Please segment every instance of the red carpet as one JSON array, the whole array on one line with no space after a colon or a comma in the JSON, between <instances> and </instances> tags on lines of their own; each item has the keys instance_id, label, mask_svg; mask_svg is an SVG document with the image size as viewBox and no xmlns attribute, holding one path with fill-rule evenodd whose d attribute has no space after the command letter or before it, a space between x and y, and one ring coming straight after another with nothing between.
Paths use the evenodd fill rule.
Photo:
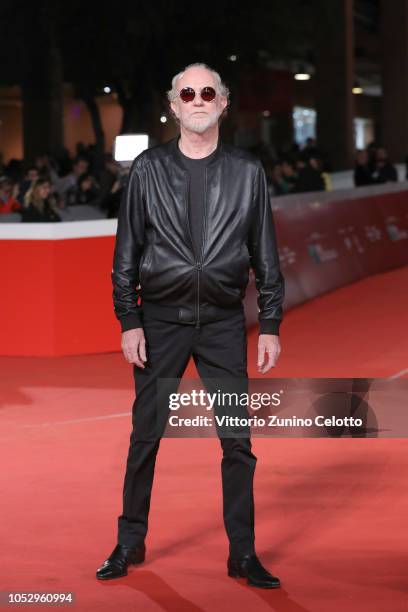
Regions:
<instances>
[{"instance_id":1,"label":"red carpet","mask_svg":"<svg viewBox=\"0 0 408 612\"><path fill-rule=\"evenodd\" d=\"M172 611L227 610L271 610L281 612L400 612L408 610L407 549L407 441L379 439L254 439L253 446L258 459L255 490L257 550L262 562L282 579L282 590L260 591L226 576L227 543L221 516L220 447L218 440L163 439L158 459L150 520L147 563L120 580L102 584L94 579L95 569L113 548L130 427L129 413L132 400L132 371L119 354L52 359L0 358L1 375L0 438L2 452L1 489L1 539L3 556L1 590L76 592L76 610ZM385 377L408 374L408 268L376 276L317 299L287 314L281 335L283 348L279 364L272 374L281 377ZM256 333L251 334L249 355L250 375L257 376L255 364ZM197 376L191 364L186 376Z\"/></svg>"}]
</instances>

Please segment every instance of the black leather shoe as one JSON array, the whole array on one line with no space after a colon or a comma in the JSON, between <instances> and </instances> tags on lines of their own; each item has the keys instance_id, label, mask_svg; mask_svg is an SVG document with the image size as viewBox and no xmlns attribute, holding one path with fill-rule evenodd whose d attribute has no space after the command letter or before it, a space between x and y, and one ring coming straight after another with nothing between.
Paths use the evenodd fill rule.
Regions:
<instances>
[{"instance_id":1,"label":"black leather shoe","mask_svg":"<svg viewBox=\"0 0 408 612\"><path fill-rule=\"evenodd\" d=\"M277 588L281 587L279 578L275 577L266 570L259 561L258 557L255 555L246 555L236 559L228 558L228 576L237 578L242 577L247 577L247 584L253 586L261 588Z\"/></svg>"},{"instance_id":2,"label":"black leather shoe","mask_svg":"<svg viewBox=\"0 0 408 612\"><path fill-rule=\"evenodd\" d=\"M137 548L129 548L118 544L108 558L97 571L96 574L97 579L104 580L108 580L128 575L127 569L129 565L142 563L145 559L145 544Z\"/></svg>"}]
</instances>

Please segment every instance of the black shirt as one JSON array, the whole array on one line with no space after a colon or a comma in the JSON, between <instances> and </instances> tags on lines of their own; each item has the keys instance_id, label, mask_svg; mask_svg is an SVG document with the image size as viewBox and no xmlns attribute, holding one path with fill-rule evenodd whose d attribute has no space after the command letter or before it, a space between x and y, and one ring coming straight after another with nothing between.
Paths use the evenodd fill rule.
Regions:
<instances>
[{"instance_id":1,"label":"black shirt","mask_svg":"<svg viewBox=\"0 0 408 612\"><path fill-rule=\"evenodd\" d=\"M189 175L189 198L188 209L189 223L196 257L196 261L200 259L201 253L204 208L205 188L205 172L207 164L212 160L216 153L219 145L217 147L210 155L203 158L197 159L191 158L183 154L178 146L177 148L180 158Z\"/></svg>"}]
</instances>

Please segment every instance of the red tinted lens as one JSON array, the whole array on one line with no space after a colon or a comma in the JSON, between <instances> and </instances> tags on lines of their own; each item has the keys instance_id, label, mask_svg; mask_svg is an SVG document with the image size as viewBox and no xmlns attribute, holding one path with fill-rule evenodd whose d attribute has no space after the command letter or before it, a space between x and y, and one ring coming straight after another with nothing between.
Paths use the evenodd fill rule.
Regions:
<instances>
[{"instance_id":1,"label":"red tinted lens","mask_svg":"<svg viewBox=\"0 0 408 612\"><path fill-rule=\"evenodd\" d=\"M204 87L201 92L201 96L204 101L209 102L215 99L216 93L216 91L211 87Z\"/></svg>"},{"instance_id":2,"label":"red tinted lens","mask_svg":"<svg viewBox=\"0 0 408 612\"><path fill-rule=\"evenodd\" d=\"M180 98L181 98L183 102L190 102L194 99L195 95L195 93L194 89L187 87L188 88L183 88L180 92Z\"/></svg>"}]
</instances>

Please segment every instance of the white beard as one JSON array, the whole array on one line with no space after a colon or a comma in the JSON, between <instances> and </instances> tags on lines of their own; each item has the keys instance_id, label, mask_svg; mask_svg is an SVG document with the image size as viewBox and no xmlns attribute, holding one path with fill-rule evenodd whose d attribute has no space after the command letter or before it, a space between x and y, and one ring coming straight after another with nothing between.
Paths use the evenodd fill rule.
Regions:
<instances>
[{"instance_id":1,"label":"white beard","mask_svg":"<svg viewBox=\"0 0 408 612\"><path fill-rule=\"evenodd\" d=\"M208 115L199 119L194 118L194 115L189 117L186 121L184 125L185 128L193 132L201 134L211 127L213 127L218 121L220 114L216 111Z\"/></svg>"}]
</instances>

